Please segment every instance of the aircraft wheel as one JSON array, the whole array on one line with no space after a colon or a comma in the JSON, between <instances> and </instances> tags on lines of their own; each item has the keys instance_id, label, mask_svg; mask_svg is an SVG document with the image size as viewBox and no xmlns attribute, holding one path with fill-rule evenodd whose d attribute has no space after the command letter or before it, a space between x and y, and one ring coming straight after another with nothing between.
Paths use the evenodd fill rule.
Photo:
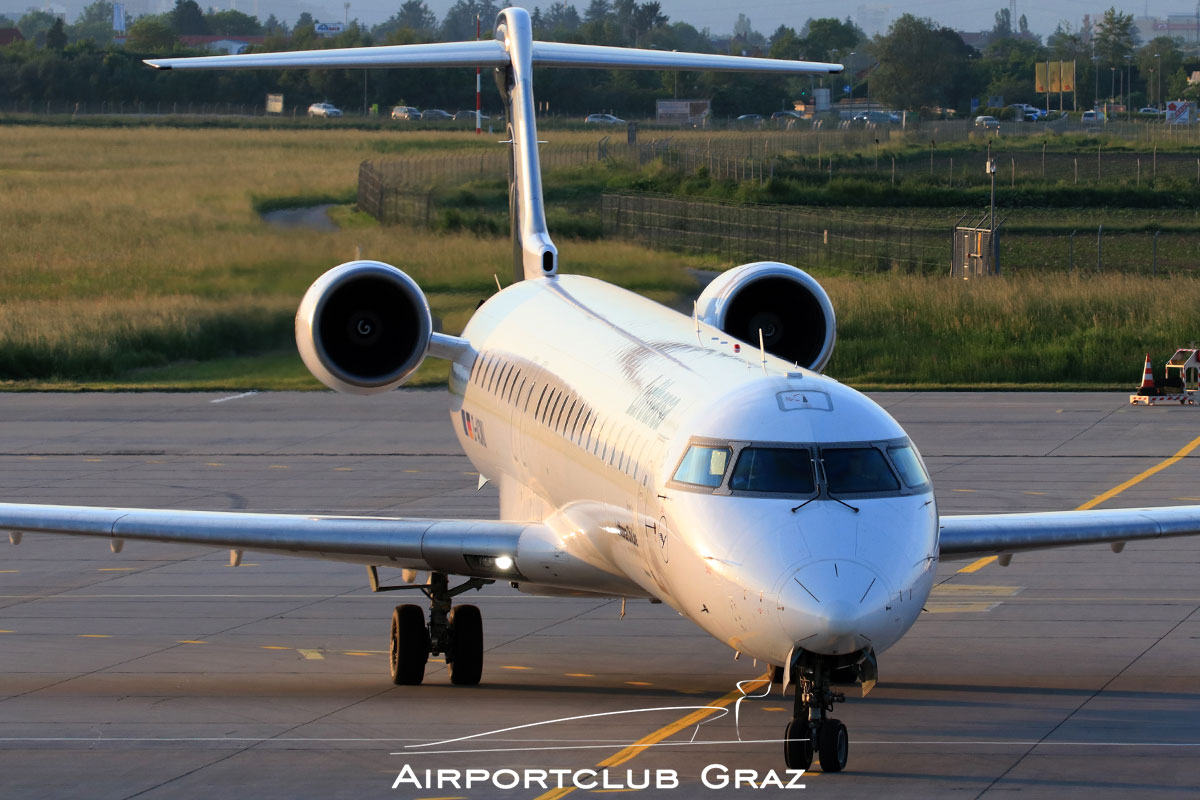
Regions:
<instances>
[{"instance_id":1,"label":"aircraft wheel","mask_svg":"<svg viewBox=\"0 0 1200 800\"><path fill-rule=\"evenodd\" d=\"M477 685L481 679L483 660L483 637L481 613L475 605L458 605L451 610L448 617L448 624L453 644L453 658L447 657L447 665L452 683L459 685Z\"/></svg>"},{"instance_id":2,"label":"aircraft wheel","mask_svg":"<svg viewBox=\"0 0 1200 800\"><path fill-rule=\"evenodd\" d=\"M390 673L393 683L399 685L419 685L423 679L425 667L430 650L430 639L422 609L418 605L407 604L396 607L392 615L389 660Z\"/></svg>"},{"instance_id":3,"label":"aircraft wheel","mask_svg":"<svg viewBox=\"0 0 1200 800\"><path fill-rule=\"evenodd\" d=\"M821 767L824 772L840 772L845 768L848 758L848 732L846 726L837 719L826 719L819 729L818 740L819 759Z\"/></svg>"},{"instance_id":4,"label":"aircraft wheel","mask_svg":"<svg viewBox=\"0 0 1200 800\"><path fill-rule=\"evenodd\" d=\"M784 747L785 764L788 769L799 769L806 770L811 767L814 754L813 739L808 720L803 718L793 718L786 727Z\"/></svg>"}]
</instances>

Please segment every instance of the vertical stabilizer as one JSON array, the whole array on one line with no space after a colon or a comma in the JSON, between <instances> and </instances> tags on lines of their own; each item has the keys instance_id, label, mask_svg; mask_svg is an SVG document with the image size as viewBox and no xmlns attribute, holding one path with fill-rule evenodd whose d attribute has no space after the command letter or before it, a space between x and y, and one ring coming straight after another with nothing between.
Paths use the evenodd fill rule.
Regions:
<instances>
[{"instance_id":1,"label":"vertical stabilizer","mask_svg":"<svg viewBox=\"0 0 1200 800\"><path fill-rule=\"evenodd\" d=\"M531 21L527 11L517 6L502 10L497 18L495 32L497 41L501 42L509 56L510 64L496 68L496 81L504 102L508 137L511 149L509 199L514 251L514 280L556 275L558 268L558 252L547 230L542 188L532 81L533 42Z\"/></svg>"}]
</instances>

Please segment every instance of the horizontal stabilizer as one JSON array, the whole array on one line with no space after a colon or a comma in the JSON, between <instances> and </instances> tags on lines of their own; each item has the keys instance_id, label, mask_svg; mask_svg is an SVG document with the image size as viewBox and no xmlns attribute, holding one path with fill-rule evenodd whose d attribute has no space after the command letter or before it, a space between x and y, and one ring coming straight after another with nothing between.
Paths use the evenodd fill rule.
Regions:
<instances>
[{"instance_id":1,"label":"horizontal stabilizer","mask_svg":"<svg viewBox=\"0 0 1200 800\"><path fill-rule=\"evenodd\" d=\"M500 40L477 41L314 50L145 60L147 64L157 69L252 69L448 67L496 67L508 65L511 57ZM615 69L680 70L702 70L786 74L819 74L840 73L843 67L839 64L626 48L534 41L532 45L531 60L533 66Z\"/></svg>"}]
</instances>

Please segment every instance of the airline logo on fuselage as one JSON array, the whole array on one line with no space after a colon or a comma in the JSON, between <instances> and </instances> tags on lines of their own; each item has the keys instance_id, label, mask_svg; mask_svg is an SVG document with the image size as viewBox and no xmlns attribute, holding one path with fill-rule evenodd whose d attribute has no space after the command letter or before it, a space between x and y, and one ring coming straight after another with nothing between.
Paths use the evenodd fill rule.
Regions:
<instances>
[{"instance_id":1,"label":"airline logo on fuselage","mask_svg":"<svg viewBox=\"0 0 1200 800\"><path fill-rule=\"evenodd\" d=\"M479 443L482 447L487 447L487 445L482 422L464 410L461 412L463 430L467 438Z\"/></svg>"},{"instance_id":2,"label":"airline logo on fuselage","mask_svg":"<svg viewBox=\"0 0 1200 800\"><path fill-rule=\"evenodd\" d=\"M650 386L638 395L626 410L626 414L635 420L644 424L653 429L657 429L670 412L679 404L680 398L667 390L673 383L669 380L660 385Z\"/></svg>"}]
</instances>

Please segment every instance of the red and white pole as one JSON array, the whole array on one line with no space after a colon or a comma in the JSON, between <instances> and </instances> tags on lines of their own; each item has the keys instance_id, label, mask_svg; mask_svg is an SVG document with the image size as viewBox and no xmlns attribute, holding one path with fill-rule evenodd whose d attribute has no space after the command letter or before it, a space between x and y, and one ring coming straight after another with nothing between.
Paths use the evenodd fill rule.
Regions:
<instances>
[{"instance_id":1,"label":"red and white pole","mask_svg":"<svg viewBox=\"0 0 1200 800\"><path fill-rule=\"evenodd\" d=\"M477 66L476 75L476 112L475 116L476 126L475 125L477 135L481 134L481 68ZM481 37L480 19L477 15L477 42Z\"/></svg>"}]
</instances>

